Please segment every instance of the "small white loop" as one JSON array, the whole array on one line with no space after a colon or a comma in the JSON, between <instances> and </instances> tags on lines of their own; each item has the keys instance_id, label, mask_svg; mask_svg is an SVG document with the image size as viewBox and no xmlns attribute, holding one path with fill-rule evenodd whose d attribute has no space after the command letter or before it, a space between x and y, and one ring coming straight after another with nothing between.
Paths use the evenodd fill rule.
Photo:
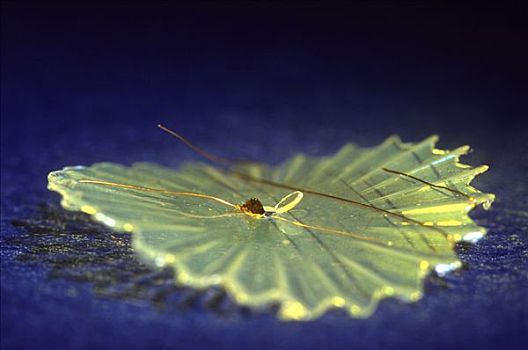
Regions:
<instances>
[{"instance_id":1,"label":"small white loop","mask_svg":"<svg viewBox=\"0 0 528 350\"><path fill-rule=\"evenodd\" d=\"M301 201L303 197L303 193L300 191L295 191L282 198L279 202L275 205L274 210L276 213L284 213L296 207ZM296 195L295 199L294 199L289 203L281 207L279 207L291 197L295 195Z\"/></svg>"}]
</instances>

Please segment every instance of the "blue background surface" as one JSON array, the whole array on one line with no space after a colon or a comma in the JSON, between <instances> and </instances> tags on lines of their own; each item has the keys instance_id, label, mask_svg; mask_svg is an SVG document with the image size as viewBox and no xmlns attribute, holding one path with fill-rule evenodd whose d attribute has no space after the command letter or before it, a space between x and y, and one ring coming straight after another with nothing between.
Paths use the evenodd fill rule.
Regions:
<instances>
[{"instance_id":1,"label":"blue background surface","mask_svg":"<svg viewBox=\"0 0 528 350\"><path fill-rule=\"evenodd\" d=\"M300 5L260 4L134 5L38 5L21 2L2 2L1 161L1 344L4 349L43 348L87 349L98 348L307 348L519 348L528 341L528 202L527 89L525 7L491 2L466 3L460 7L439 2L425 5L409 2L396 6L382 2L328 6L315 3ZM52 278L49 255L33 253L31 262L20 260L33 243L30 236L17 245L17 238L27 234L27 228L12 223L22 220L35 220L57 234L59 244L61 227L89 229L103 237L111 234L105 228L58 209L59 196L46 190L46 174L63 166L108 161L129 164L136 161L151 161L173 166L198 156L154 127L160 121L176 129L202 147L225 156L278 162L300 151L315 155L329 155L348 141L369 147L396 133L406 141L418 141L432 134L440 134L440 149L470 144L476 151L463 159L472 165L491 164L491 170L474 181L475 187L498 195L491 212L475 211L472 216L491 231L479 244L458 251L467 268L442 280L429 278L424 299L411 305L385 299L371 318L357 321L336 310L311 323L280 323L271 312L212 312L199 297L190 307L161 310L153 306L151 297L103 298L95 290L93 279ZM117 272L138 264L132 253L119 254ZM42 219L42 204L66 219ZM98 277L98 268L91 265L80 269ZM103 254L100 246L90 254ZM90 255L80 250L79 259ZM62 258L60 250L52 259ZM147 283L146 290L158 288Z\"/></svg>"}]
</instances>

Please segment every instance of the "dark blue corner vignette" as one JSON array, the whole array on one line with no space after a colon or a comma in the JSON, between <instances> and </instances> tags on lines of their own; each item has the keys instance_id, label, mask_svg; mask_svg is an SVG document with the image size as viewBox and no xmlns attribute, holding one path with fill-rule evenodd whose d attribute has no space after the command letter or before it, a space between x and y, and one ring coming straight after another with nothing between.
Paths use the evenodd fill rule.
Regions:
<instances>
[{"instance_id":1,"label":"dark blue corner vignette","mask_svg":"<svg viewBox=\"0 0 528 350\"><path fill-rule=\"evenodd\" d=\"M528 168L526 89L526 31L522 19L527 10L520 3L470 2L462 4L405 2L398 4L371 2L327 5L317 2L287 5L278 3L222 3L204 2L182 5L160 2L150 5L116 4L48 5L2 1L1 152L1 236L1 349L181 348L186 349L402 348L520 348L528 342L528 193L526 175ZM352 319L340 312L331 312L314 322L280 323L270 311L227 318L200 305L173 312L158 310L145 300L113 299L96 297L92 283L50 277L50 266L44 261L24 262L17 258L30 248L5 243L24 234L24 229L12 223L37 216L40 206L56 206L60 198L46 190L46 173L70 165L109 161L127 164L137 161L150 161L176 167L183 160L198 157L155 128L159 121L180 131L202 147L233 158L247 158L276 163L298 152L328 156L348 141L371 147L393 133L408 141L418 141L432 134L440 134L440 149L470 144L476 151L463 159L472 165L491 164L491 170L474 181L475 187L498 195L492 211L474 211L473 218L490 229L488 236L476 245L458 252L468 268L441 281L429 281L424 299L411 305L385 299L371 318L363 320Z\"/></svg>"}]
</instances>

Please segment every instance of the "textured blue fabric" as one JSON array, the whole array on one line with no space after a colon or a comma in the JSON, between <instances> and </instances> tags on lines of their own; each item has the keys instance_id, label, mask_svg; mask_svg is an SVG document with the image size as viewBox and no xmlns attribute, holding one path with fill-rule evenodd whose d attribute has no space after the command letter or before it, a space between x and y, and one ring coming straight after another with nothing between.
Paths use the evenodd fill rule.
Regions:
<instances>
[{"instance_id":1,"label":"textured blue fabric","mask_svg":"<svg viewBox=\"0 0 528 350\"><path fill-rule=\"evenodd\" d=\"M521 348L528 340L528 157L526 113L526 57L521 8L506 8L494 3L458 8L440 4L391 6L374 4L328 7L316 3L292 6L256 4L177 6L160 3L151 7L130 5L100 6L33 5L12 3L2 4L1 179L1 345L3 349L180 348L184 349L305 348L401 348ZM385 299L372 317L358 321L336 310L311 323L279 323L271 311L219 313L204 305L203 296L185 308L158 309L152 304L151 281L134 297L101 297L94 279L106 277L101 271L135 271L133 277L149 275L129 250L117 251L117 258L83 267L81 259L89 259L90 244L112 234L107 229L58 208L59 196L46 190L46 174L63 166L108 161L129 164L136 161L150 161L176 167L183 160L198 157L154 127L160 121L180 131L202 147L233 158L246 158L276 163L300 151L315 155L331 154L347 141L366 146L376 145L391 134L399 134L406 141L418 141L432 134L440 134L440 149L470 144L476 151L462 160L473 165L491 164L491 171L477 178L473 185L498 196L491 212L475 211L472 216L491 231L478 245L458 249L466 268L443 279L429 278L424 298L413 305ZM77 253L79 261L70 262L68 275L49 262L62 260L62 252L44 252L29 239L19 240L33 227L50 229L48 245L65 243L60 230L79 231L68 243L85 239L86 249ZM131 284L132 290L143 282L122 280L118 285ZM43 217L41 204L54 213ZM71 277L82 270L84 279ZM187 290L172 293L179 299ZM19 221L39 223L21 226ZM116 261L121 265L105 270ZM101 246L92 251L103 254Z\"/></svg>"}]
</instances>

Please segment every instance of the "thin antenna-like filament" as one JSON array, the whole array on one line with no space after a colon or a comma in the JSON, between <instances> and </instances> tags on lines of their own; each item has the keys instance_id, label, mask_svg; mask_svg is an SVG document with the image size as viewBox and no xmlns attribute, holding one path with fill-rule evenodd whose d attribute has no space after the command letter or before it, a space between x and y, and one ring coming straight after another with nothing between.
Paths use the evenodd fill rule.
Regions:
<instances>
[{"instance_id":1,"label":"thin antenna-like filament","mask_svg":"<svg viewBox=\"0 0 528 350\"><path fill-rule=\"evenodd\" d=\"M232 166L234 162L230 160L210 153L196 146L187 139L178 133L167 128L161 124L158 124L158 128L164 131L177 138L194 151L205 158L215 163L219 163L225 166Z\"/></svg>"},{"instance_id":2,"label":"thin antenna-like filament","mask_svg":"<svg viewBox=\"0 0 528 350\"><path fill-rule=\"evenodd\" d=\"M216 197L204 194L192 192L180 192L165 190L133 185L123 184L112 182L103 181L95 180L79 180L79 183L93 184L107 186L112 187L116 187L147 192L152 192L178 196L183 196L201 198L209 199L234 208L238 208L238 206L223 199Z\"/></svg>"},{"instance_id":3,"label":"thin antenna-like filament","mask_svg":"<svg viewBox=\"0 0 528 350\"><path fill-rule=\"evenodd\" d=\"M360 236L351 232L339 230L327 227L307 224L297 221L292 220L279 216L272 217L277 220L283 221L301 227L309 229L313 229L319 231L331 233L340 235L350 237L364 241L367 241L375 243L380 243L376 239L365 237Z\"/></svg>"},{"instance_id":4,"label":"thin antenna-like filament","mask_svg":"<svg viewBox=\"0 0 528 350\"><path fill-rule=\"evenodd\" d=\"M381 169L384 170L384 171L402 176L410 178L414 180L435 188L442 189L449 191L453 193L464 197L468 199L472 202L476 201L475 200L474 198L458 190L450 188L446 186L441 185L437 185L409 174L395 170L384 168Z\"/></svg>"}]
</instances>

